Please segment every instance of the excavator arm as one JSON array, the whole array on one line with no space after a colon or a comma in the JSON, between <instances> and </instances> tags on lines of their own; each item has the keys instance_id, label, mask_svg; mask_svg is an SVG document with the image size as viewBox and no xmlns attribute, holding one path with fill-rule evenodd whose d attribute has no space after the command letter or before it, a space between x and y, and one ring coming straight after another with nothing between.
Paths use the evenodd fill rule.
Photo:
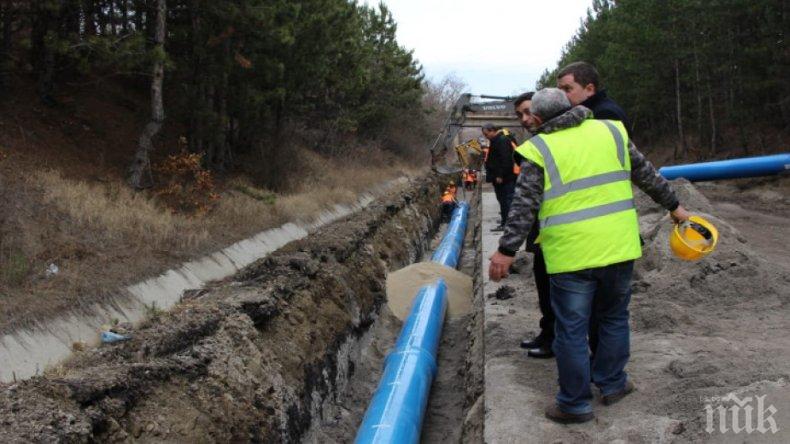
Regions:
<instances>
[{"instance_id":1,"label":"excavator arm","mask_svg":"<svg viewBox=\"0 0 790 444\"><path fill-rule=\"evenodd\" d=\"M482 147L476 139L469 139L465 142L461 142L464 130L470 128L480 128L485 123L489 122L502 127L521 128L513 112L513 97L482 95L475 96L467 93L460 96L451 109L440 132L431 147L431 161L432 169L447 174L456 172L471 165L470 152L482 154ZM455 155L455 159L447 159L451 148Z\"/></svg>"}]
</instances>

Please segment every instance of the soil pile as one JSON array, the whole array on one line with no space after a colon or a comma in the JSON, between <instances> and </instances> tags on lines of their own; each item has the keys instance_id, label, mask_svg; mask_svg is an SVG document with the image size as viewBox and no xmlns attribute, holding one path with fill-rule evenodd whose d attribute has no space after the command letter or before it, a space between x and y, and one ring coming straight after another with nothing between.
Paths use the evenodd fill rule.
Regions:
<instances>
[{"instance_id":1,"label":"soil pile","mask_svg":"<svg viewBox=\"0 0 790 444\"><path fill-rule=\"evenodd\" d=\"M415 296L421 287L435 283L440 278L444 279L447 286L447 317L454 318L468 314L472 309L472 278L457 270L432 262L420 262L391 273L387 277L387 302L393 314L403 321L408 316Z\"/></svg>"},{"instance_id":2,"label":"soil pile","mask_svg":"<svg viewBox=\"0 0 790 444\"><path fill-rule=\"evenodd\" d=\"M640 387L653 400L647 410L649 414L679 420L681 425L669 427L675 433L682 432L682 437L691 440L716 438L706 432L705 405L713 398L721 398L729 393L749 391L749 387L782 385L790 371L790 344L786 334L790 329L790 276L787 263L772 261L748 242L749 233L744 233L728 222L728 211L722 211L687 181L676 181L674 185L682 203L687 209L708 219L719 229L720 237L716 252L697 262L683 262L673 257L667 241L672 227L665 212L641 193L637 198L644 241L644 258L637 262L634 280L634 293L631 312L635 335L634 348L651 354L647 361L637 353L631 364L646 373ZM747 228L761 230L759 223Z\"/></svg>"}]
</instances>

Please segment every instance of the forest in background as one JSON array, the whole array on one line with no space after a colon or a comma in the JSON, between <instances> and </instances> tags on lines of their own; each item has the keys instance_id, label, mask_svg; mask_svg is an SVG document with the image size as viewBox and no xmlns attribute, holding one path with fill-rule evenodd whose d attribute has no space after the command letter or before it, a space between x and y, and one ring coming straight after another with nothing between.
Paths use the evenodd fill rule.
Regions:
<instances>
[{"instance_id":1,"label":"forest in background","mask_svg":"<svg viewBox=\"0 0 790 444\"><path fill-rule=\"evenodd\" d=\"M638 141L652 141L671 138L674 147L673 158L697 159L719 157L728 149L735 155L757 154L785 149L790 121L790 51L786 40L790 24L790 4L785 0L594 0L576 35L567 44L555 69L546 71L538 82L538 86L555 86L558 69L570 62L582 60L595 64L610 96L620 103L631 118Z\"/></svg>"},{"instance_id":2,"label":"forest in background","mask_svg":"<svg viewBox=\"0 0 790 444\"><path fill-rule=\"evenodd\" d=\"M294 156L281 153L296 145L305 146L323 155L334 155L363 144L374 144L395 153L413 156L423 149L429 131L426 111L423 107L424 81L421 68L411 53L396 42L396 24L386 6L370 7L345 0L22 0L0 2L0 92L4 98L14 94L15 78L33 78L40 100L49 107L58 107L62 85L90 87L99 82L117 81L144 92L150 87L151 104L150 121L141 132L137 154L131 163L129 180L135 188L147 187L151 182L149 153L164 122L184 128L185 144L189 152L201 154L204 167L215 172L226 172L242 163L271 189L282 189L287 175L295 173Z\"/></svg>"}]
</instances>

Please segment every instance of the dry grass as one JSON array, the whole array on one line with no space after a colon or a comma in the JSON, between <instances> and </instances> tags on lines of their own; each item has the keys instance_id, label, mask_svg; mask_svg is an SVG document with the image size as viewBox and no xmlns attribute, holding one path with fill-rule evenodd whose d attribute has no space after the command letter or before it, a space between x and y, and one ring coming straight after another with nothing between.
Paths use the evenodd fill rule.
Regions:
<instances>
[{"instance_id":1,"label":"dry grass","mask_svg":"<svg viewBox=\"0 0 790 444\"><path fill-rule=\"evenodd\" d=\"M34 172L29 178L29 184L42 190L45 204L50 204L69 216L70 223L80 226L87 230L98 231L110 242L116 241L145 244L161 247L167 245L176 245L182 248L199 245L209 237L209 231L195 220L182 215L174 214L162 208L144 194L134 192L124 185L117 183L104 184L83 182L65 179L59 172L52 170Z\"/></svg>"},{"instance_id":2,"label":"dry grass","mask_svg":"<svg viewBox=\"0 0 790 444\"><path fill-rule=\"evenodd\" d=\"M0 173L9 187L0 190L0 205L15 209L0 219L0 333L73 310L90 306L111 296L118 288L144 279L190 259L223 247L261 231L291 221L309 221L335 204L354 202L363 191L410 172L386 155L374 150L344 159L327 159L306 151L302 154L313 167L305 171L298 190L287 194L277 194L255 186L249 178L238 177L224 183L216 208L206 215L194 216L175 214L156 201L150 194L133 192L119 181L89 182L67 178L55 170L16 171L13 164L0 165ZM51 262L59 266L60 274L47 278L44 271Z\"/></svg>"}]
</instances>

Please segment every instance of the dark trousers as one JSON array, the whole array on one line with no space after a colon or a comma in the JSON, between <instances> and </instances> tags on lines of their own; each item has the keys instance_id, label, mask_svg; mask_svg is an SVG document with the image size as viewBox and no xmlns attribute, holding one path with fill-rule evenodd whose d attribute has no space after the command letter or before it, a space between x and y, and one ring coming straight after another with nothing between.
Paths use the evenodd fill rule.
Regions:
<instances>
[{"instance_id":1,"label":"dark trousers","mask_svg":"<svg viewBox=\"0 0 790 444\"><path fill-rule=\"evenodd\" d=\"M628 376L624 370L630 355L630 338L628 306L631 298L631 283L633 268L633 260L621 263L576 272L552 274L550 278L551 303L556 315L554 349L556 357L560 389L556 399L560 408L567 413L578 414L592 412L591 378L604 396L620 391L625 385ZM589 355L588 338L590 322L593 318L597 320L598 326L597 352L591 364ZM593 298L596 302L593 310Z\"/></svg>"},{"instance_id":2,"label":"dark trousers","mask_svg":"<svg viewBox=\"0 0 790 444\"><path fill-rule=\"evenodd\" d=\"M493 183L495 194L500 206L500 212L503 226L506 224L507 218L515 190L515 182L505 182L507 183L498 184L495 182Z\"/></svg>"},{"instance_id":3,"label":"dark trousers","mask_svg":"<svg viewBox=\"0 0 790 444\"><path fill-rule=\"evenodd\" d=\"M547 272L544 257L541 249L537 246L533 260L533 271L541 315L540 324L541 331L539 336L545 339L547 346L551 347L554 337L554 332L555 316L551 305L550 292L550 281Z\"/></svg>"}]
</instances>

